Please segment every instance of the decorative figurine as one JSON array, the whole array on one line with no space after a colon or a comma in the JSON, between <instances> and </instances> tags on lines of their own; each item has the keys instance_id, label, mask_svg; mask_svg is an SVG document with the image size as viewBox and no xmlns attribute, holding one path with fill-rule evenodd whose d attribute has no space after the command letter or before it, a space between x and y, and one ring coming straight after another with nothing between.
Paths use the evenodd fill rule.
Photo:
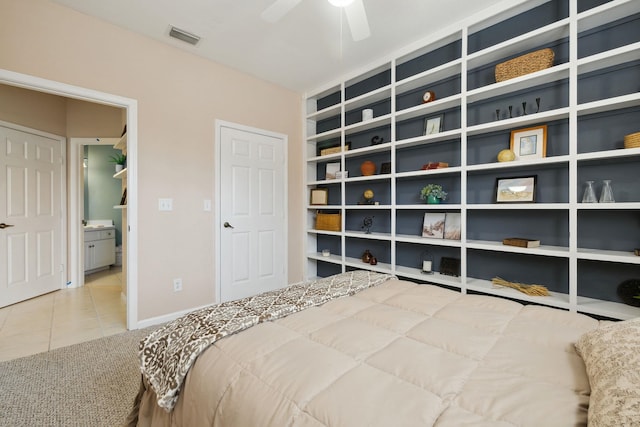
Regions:
<instances>
[{"instance_id":1,"label":"decorative figurine","mask_svg":"<svg viewBox=\"0 0 640 427\"><path fill-rule=\"evenodd\" d=\"M363 219L363 224L361 228L365 230L365 234L371 234L371 232L370 230L373 224L373 218L375 217L370 217L368 216Z\"/></svg>"},{"instance_id":2,"label":"decorative figurine","mask_svg":"<svg viewBox=\"0 0 640 427\"><path fill-rule=\"evenodd\" d=\"M524 115L528 114L526 112L526 101L524 102L522 102L523 111L523 115Z\"/></svg>"},{"instance_id":3,"label":"decorative figurine","mask_svg":"<svg viewBox=\"0 0 640 427\"><path fill-rule=\"evenodd\" d=\"M366 249L363 254L361 258L362 262L366 263L370 263L370 262L373 257L373 256L368 249Z\"/></svg>"},{"instance_id":4,"label":"decorative figurine","mask_svg":"<svg viewBox=\"0 0 640 427\"><path fill-rule=\"evenodd\" d=\"M377 265L377 258L372 256L369 263L371 265Z\"/></svg>"},{"instance_id":5,"label":"decorative figurine","mask_svg":"<svg viewBox=\"0 0 640 427\"><path fill-rule=\"evenodd\" d=\"M537 97L536 100L537 110L536 108L536 113L538 113L540 108L540 102L541 98L539 97Z\"/></svg>"},{"instance_id":6,"label":"decorative figurine","mask_svg":"<svg viewBox=\"0 0 640 427\"><path fill-rule=\"evenodd\" d=\"M510 118L514 117L512 115L512 107L511 105L508 107L509 111L509 118Z\"/></svg>"},{"instance_id":7,"label":"decorative figurine","mask_svg":"<svg viewBox=\"0 0 640 427\"><path fill-rule=\"evenodd\" d=\"M377 145L383 143L384 139L384 138L377 135L371 138L371 144L373 145Z\"/></svg>"},{"instance_id":8,"label":"decorative figurine","mask_svg":"<svg viewBox=\"0 0 640 427\"><path fill-rule=\"evenodd\" d=\"M373 198L374 194L373 190L369 189L366 189L363 193L363 197L364 201L357 203L359 204L370 205L374 204Z\"/></svg>"},{"instance_id":9,"label":"decorative figurine","mask_svg":"<svg viewBox=\"0 0 640 427\"><path fill-rule=\"evenodd\" d=\"M496 120L500 120L500 109L496 109Z\"/></svg>"}]
</instances>

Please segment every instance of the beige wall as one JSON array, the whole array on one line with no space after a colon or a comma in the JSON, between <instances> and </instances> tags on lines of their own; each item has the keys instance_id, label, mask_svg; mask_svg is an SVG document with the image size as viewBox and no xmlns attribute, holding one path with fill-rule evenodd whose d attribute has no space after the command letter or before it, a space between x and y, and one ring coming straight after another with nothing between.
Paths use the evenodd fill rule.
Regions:
<instances>
[{"instance_id":1,"label":"beige wall","mask_svg":"<svg viewBox=\"0 0 640 427\"><path fill-rule=\"evenodd\" d=\"M289 135L289 282L302 279L303 264L301 211L303 205L301 121L301 95L185 52L43 0L0 0L0 68L135 99L138 103L139 250L138 317L142 320L202 305L214 301L213 213L202 211L203 199L214 199L214 121L220 119ZM174 211L160 214L157 210L157 200L160 196L174 198ZM172 291L173 277L182 277L184 290L177 294Z\"/></svg>"}]
</instances>

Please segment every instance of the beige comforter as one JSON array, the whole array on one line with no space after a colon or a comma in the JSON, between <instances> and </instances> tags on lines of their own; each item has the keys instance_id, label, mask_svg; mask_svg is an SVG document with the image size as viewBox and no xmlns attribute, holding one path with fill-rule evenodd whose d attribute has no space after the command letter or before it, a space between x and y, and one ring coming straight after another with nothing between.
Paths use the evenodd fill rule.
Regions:
<instances>
[{"instance_id":1,"label":"beige comforter","mask_svg":"<svg viewBox=\"0 0 640 427\"><path fill-rule=\"evenodd\" d=\"M512 301L485 296L465 295L438 287L393 279L355 295L331 301L272 322L263 323L218 341L199 356L187 376L176 406L170 413L156 405L156 395L150 389L141 394L132 423L142 426L216 426L220 427L297 426L439 426L556 426L563 427L585 425L590 388L582 359L576 354L573 344L581 334L598 326L598 321L585 316L538 306L525 306Z\"/></svg>"}]
</instances>

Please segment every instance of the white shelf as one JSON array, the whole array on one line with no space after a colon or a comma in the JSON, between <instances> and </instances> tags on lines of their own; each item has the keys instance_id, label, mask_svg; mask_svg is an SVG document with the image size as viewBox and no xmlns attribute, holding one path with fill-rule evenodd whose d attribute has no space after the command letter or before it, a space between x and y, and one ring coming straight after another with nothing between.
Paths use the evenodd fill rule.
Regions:
<instances>
[{"instance_id":1,"label":"white shelf","mask_svg":"<svg viewBox=\"0 0 640 427\"><path fill-rule=\"evenodd\" d=\"M578 248L578 252L577 255L579 259L588 260L634 264L640 265L640 256L636 256L632 251L622 251L602 250L582 248Z\"/></svg>"},{"instance_id":2,"label":"white shelf","mask_svg":"<svg viewBox=\"0 0 640 427\"><path fill-rule=\"evenodd\" d=\"M569 19L564 19L559 21L506 41L472 54L467 57L467 66L470 70L483 65L492 63L506 58L518 56L539 46L547 44L569 37Z\"/></svg>"},{"instance_id":3,"label":"white shelf","mask_svg":"<svg viewBox=\"0 0 640 427\"><path fill-rule=\"evenodd\" d=\"M468 240L466 244L467 248L501 252L518 253L532 255L538 255L556 257L570 257L569 248L564 247L541 245L540 247L530 248L524 248L502 244L502 242L473 240Z\"/></svg>"},{"instance_id":4,"label":"white shelf","mask_svg":"<svg viewBox=\"0 0 640 427\"><path fill-rule=\"evenodd\" d=\"M373 240L391 241L391 233L383 233L377 232L365 233L364 231L348 230L343 233L346 237L351 238L355 238Z\"/></svg>"},{"instance_id":5,"label":"white shelf","mask_svg":"<svg viewBox=\"0 0 640 427\"><path fill-rule=\"evenodd\" d=\"M387 85L387 86L357 97L351 99L345 102L345 110L349 112L359 109L368 105L382 101L390 98L391 94L391 85Z\"/></svg>"},{"instance_id":6,"label":"white shelf","mask_svg":"<svg viewBox=\"0 0 640 427\"><path fill-rule=\"evenodd\" d=\"M126 152L127 146L127 134L125 133L118 141L114 146L114 149L120 150L124 152Z\"/></svg>"},{"instance_id":7,"label":"white shelf","mask_svg":"<svg viewBox=\"0 0 640 427\"><path fill-rule=\"evenodd\" d=\"M125 168L120 171L114 174L113 177L113 178L118 179L126 179L127 177L127 168Z\"/></svg>"},{"instance_id":8,"label":"white shelf","mask_svg":"<svg viewBox=\"0 0 640 427\"><path fill-rule=\"evenodd\" d=\"M385 273L393 273L392 268L390 264L383 263L378 261L377 265L372 265L365 263L360 259L357 258L345 257L345 265L356 268L363 269Z\"/></svg>"},{"instance_id":9,"label":"white shelf","mask_svg":"<svg viewBox=\"0 0 640 427\"><path fill-rule=\"evenodd\" d=\"M116 205L112 208L116 209L120 209L120 210L128 208L127 207L127 205Z\"/></svg>"},{"instance_id":10,"label":"white shelf","mask_svg":"<svg viewBox=\"0 0 640 427\"><path fill-rule=\"evenodd\" d=\"M507 94L513 92L530 88L534 86L538 86L569 78L569 64L561 64L533 73L486 86L467 92L467 102L471 103Z\"/></svg>"},{"instance_id":11,"label":"white shelf","mask_svg":"<svg viewBox=\"0 0 640 427\"><path fill-rule=\"evenodd\" d=\"M397 179L398 178L427 177L435 175L454 175L458 174L462 171L462 167L447 167L445 168L431 169L403 172L398 173L395 175Z\"/></svg>"},{"instance_id":12,"label":"white shelf","mask_svg":"<svg viewBox=\"0 0 640 427\"><path fill-rule=\"evenodd\" d=\"M462 245L460 240L430 238L412 235L397 234L395 237L396 242L411 243L423 245L443 246L452 247L461 247Z\"/></svg>"},{"instance_id":13,"label":"white shelf","mask_svg":"<svg viewBox=\"0 0 640 427\"><path fill-rule=\"evenodd\" d=\"M452 76L461 73L462 62L461 58L456 60L404 79L396 83L396 93L401 94L415 90L421 87L426 86L430 83L436 82Z\"/></svg>"},{"instance_id":14,"label":"white shelf","mask_svg":"<svg viewBox=\"0 0 640 427\"><path fill-rule=\"evenodd\" d=\"M500 170L510 168L544 167L546 165L568 164L570 156L565 155L563 156L559 156L547 157L540 159L526 161L524 160L519 160L507 162L499 162L484 164L480 164L467 166L466 170L469 172L493 170Z\"/></svg>"},{"instance_id":15,"label":"white shelf","mask_svg":"<svg viewBox=\"0 0 640 427\"><path fill-rule=\"evenodd\" d=\"M640 167L640 149L612 149L630 129L612 119L612 130L605 126L601 133L615 139L599 143L596 138L583 138L587 123L605 121L618 112L628 114L629 109L640 108L640 91L628 81L620 92L605 90L601 93L631 93L598 99L598 90L586 97L580 80L588 74L604 89L607 83L599 72L640 62L640 39L630 37L632 43L576 59L570 46L579 46L585 33L601 26L615 33L611 22L640 14L639 0L613 0L578 14L571 6L566 17L557 9L557 21L493 44L474 47L489 40L505 21L548 3L552 0L533 0L512 6L478 22L464 23L456 30L432 40L358 76L332 84L307 100L308 129L315 130L313 120L336 119L342 126L307 138L306 191L317 186L339 186L341 204L330 206L308 206L305 221L310 222L314 210L332 210L356 217L370 210L389 218L388 233L347 230L336 232L307 229L307 277L317 276L319 263L332 271L356 268L392 273L406 279L446 286L464 292L476 292L578 312L621 319L640 316L640 307L580 296L596 292L588 273L609 262L625 271L639 271L640 258L629 252L578 247L578 242L589 241L580 227L586 221L605 221L609 212L628 221L640 210L640 193L630 184L623 198L636 201L602 204L582 204L580 180L609 178L586 178L587 173L616 170L613 179L621 182L619 175ZM526 161L498 162L488 153L477 154L486 140L492 152L499 143L488 140L495 135L508 145L510 131L545 124L555 125L549 133L549 157ZM551 282L538 284L563 291L544 297L530 296L510 288L494 286L490 280L480 279L476 263L490 259L490 269L510 274L520 268L533 274L533 258L519 255L536 255L553 270ZM556 203L492 203L493 178L511 175L538 174L540 191L550 188L560 178L560 191L544 200L560 200ZM518 229L517 215L536 219L531 227L523 221L522 234L548 221L550 226L563 230L558 240L568 246L543 245L534 249L502 245L501 225L488 220L493 216L507 219L504 230ZM494 65L549 45L557 52L555 66L494 84L490 81ZM331 180L316 179L318 163L340 160L342 167L356 168L358 160L369 156L392 163L392 173ZM463 240L432 239L419 236L424 212L460 213ZM428 204L399 204L418 181L431 181L448 185L456 203ZM495 121L495 109L518 103L510 98L540 90L549 91L554 95L542 94L541 111ZM428 248L438 260L445 255L460 258L461 277L420 273L418 253ZM420 119L452 110L457 112L458 125L448 116L447 127L460 126L434 135L417 135ZM364 184L385 189L385 205L347 205ZM373 103L387 103L391 113L347 125L344 121ZM369 244L388 262L372 266L344 255ZM335 139L343 144L352 140L351 150L327 156L316 156L316 143ZM383 72L390 83L376 87L372 80L370 91L346 100L351 87ZM434 90L434 83L448 85L445 92L453 95L441 97L430 103L420 103L419 90ZM447 159L451 167L431 170L408 170L438 159ZM367 132L382 128L389 141L369 146ZM322 239L328 239L343 255L321 256ZM516 255L523 266L499 266L506 253ZM343 101L315 112L319 98L328 97ZM486 240L467 239L478 227L487 225ZM432 53L445 62L430 69L426 63ZM609 299L617 300L612 283L601 289ZM405 250L416 257L416 267L407 266ZM581 104L577 99L596 99ZM609 37L594 32L588 36ZM413 96L415 105L405 104ZM521 100L531 102L532 94ZM483 181L482 191L475 193ZM602 248L609 246L603 238ZM560 146L553 138L561 138Z\"/></svg>"},{"instance_id":16,"label":"white shelf","mask_svg":"<svg viewBox=\"0 0 640 427\"><path fill-rule=\"evenodd\" d=\"M626 320L631 319L636 317L640 317L640 308L631 306L621 303L599 300L586 297L578 296L577 301L577 310L584 313Z\"/></svg>"},{"instance_id":17,"label":"white shelf","mask_svg":"<svg viewBox=\"0 0 640 427\"><path fill-rule=\"evenodd\" d=\"M431 283L444 285L460 289L461 287L461 281L460 277L444 275L434 271L433 274L423 274L419 268L414 268L402 266L396 266L395 273L399 276L411 279L430 282Z\"/></svg>"},{"instance_id":18,"label":"white shelf","mask_svg":"<svg viewBox=\"0 0 640 427\"><path fill-rule=\"evenodd\" d=\"M578 15L578 31L583 32L619 19L625 18L638 12L637 0L615 0L610 2L588 10Z\"/></svg>"},{"instance_id":19,"label":"white shelf","mask_svg":"<svg viewBox=\"0 0 640 427\"><path fill-rule=\"evenodd\" d=\"M474 278L467 278L466 283L466 289L470 290L517 300L535 303L559 308L570 309L569 296L570 295L551 291L549 296L531 296L511 288L496 286L489 280L485 280Z\"/></svg>"},{"instance_id":20,"label":"white shelf","mask_svg":"<svg viewBox=\"0 0 640 427\"><path fill-rule=\"evenodd\" d=\"M399 122L412 119L423 116L427 116L431 114L435 111L442 111L456 107L460 107L462 96L458 94L441 99L437 99L434 101L426 103L402 110L396 113L396 121Z\"/></svg>"}]
</instances>

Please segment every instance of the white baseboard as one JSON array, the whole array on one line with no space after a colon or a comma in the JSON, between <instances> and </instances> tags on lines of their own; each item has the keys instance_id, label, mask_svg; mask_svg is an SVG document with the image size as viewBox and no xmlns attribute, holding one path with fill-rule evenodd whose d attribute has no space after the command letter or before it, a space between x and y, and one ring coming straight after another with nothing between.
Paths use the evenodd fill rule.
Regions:
<instances>
[{"instance_id":1,"label":"white baseboard","mask_svg":"<svg viewBox=\"0 0 640 427\"><path fill-rule=\"evenodd\" d=\"M191 312L211 305L207 305L172 313L147 319L139 320L137 323L137 329L142 329L148 327L162 324L176 319Z\"/></svg>"}]
</instances>

